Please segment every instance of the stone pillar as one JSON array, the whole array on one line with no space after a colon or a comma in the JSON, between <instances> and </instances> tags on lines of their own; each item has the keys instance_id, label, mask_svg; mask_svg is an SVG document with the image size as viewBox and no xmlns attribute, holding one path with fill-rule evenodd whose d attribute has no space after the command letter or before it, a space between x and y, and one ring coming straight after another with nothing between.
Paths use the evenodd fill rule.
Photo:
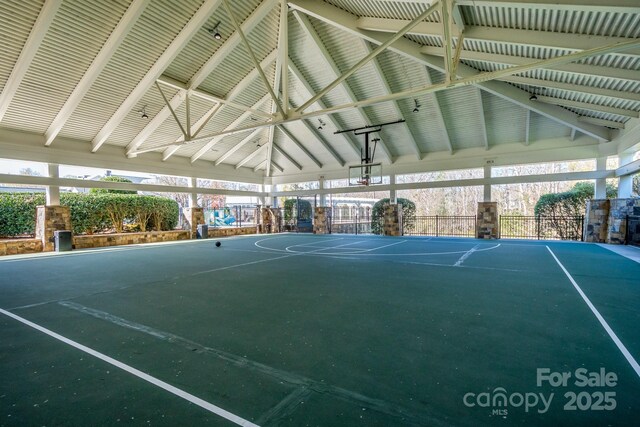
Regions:
<instances>
[{"instance_id":1,"label":"stone pillar","mask_svg":"<svg viewBox=\"0 0 640 427\"><path fill-rule=\"evenodd\" d=\"M383 225L384 235L389 236L401 236L403 231L402 226L402 205L398 204L384 204L383 218L384 222Z\"/></svg>"},{"instance_id":2,"label":"stone pillar","mask_svg":"<svg viewBox=\"0 0 640 427\"><path fill-rule=\"evenodd\" d=\"M205 224L203 208L199 207L190 207L188 208L183 208L183 214L186 220L189 225L189 229L191 233L191 239L197 239L197 226L200 224Z\"/></svg>"},{"instance_id":3,"label":"stone pillar","mask_svg":"<svg viewBox=\"0 0 640 427\"><path fill-rule=\"evenodd\" d=\"M484 202L491 202L492 200L492 188L491 184L484 184L483 199ZM484 167L484 179L490 179L492 175L492 169L491 164L486 164Z\"/></svg>"},{"instance_id":4,"label":"stone pillar","mask_svg":"<svg viewBox=\"0 0 640 427\"><path fill-rule=\"evenodd\" d=\"M599 200L603 200L607 198L606 191L606 178L595 179L595 190L594 199ZM596 160L596 171L606 171L607 157L597 157Z\"/></svg>"},{"instance_id":5,"label":"stone pillar","mask_svg":"<svg viewBox=\"0 0 640 427\"><path fill-rule=\"evenodd\" d=\"M498 213L497 202L478 202L477 219L477 238L482 239L499 239L499 217Z\"/></svg>"},{"instance_id":6,"label":"stone pillar","mask_svg":"<svg viewBox=\"0 0 640 427\"><path fill-rule=\"evenodd\" d=\"M596 199L587 201L584 229L584 242L605 243L607 240L608 224L608 220L610 208L610 201L607 199Z\"/></svg>"},{"instance_id":7,"label":"stone pillar","mask_svg":"<svg viewBox=\"0 0 640 427\"><path fill-rule=\"evenodd\" d=\"M60 206L60 191L59 186L55 186L46 186L46 206ZM55 164L48 164L48 176L51 178L59 178L59 165Z\"/></svg>"},{"instance_id":8,"label":"stone pillar","mask_svg":"<svg viewBox=\"0 0 640 427\"><path fill-rule=\"evenodd\" d=\"M614 244L624 244L627 230L627 223L626 219L627 215L640 215L640 199L628 198L630 199L610 199L610 207L607 225L607 243Z\"/></svg>"},{"instance_id":9,"label":"stone pillar","mask_svg":"<svg viewBox=\"0 0 640 427\"><path fill-rule=\"evenodd\" d=\"M72 229L70 210L69 206L56 206L36 206L36 238L42 241L42 247L45 252L54 250L54 245L53 241L54 235L54 231L65 230L71 231Z\"/></svg>"},{"instance_id":10,"label":"stone pillar","mask_svg":"<svg viewBox=\"0 0 640 427\"><path fill-rule=\"evenodd\" d=\"M281 232L280 226L281 222L281 211L277 208L266 207L261 209L262 227L262 232L266 234L277 233Z\"/></svg>"},{"instance_id":11,"label":"stone pillar","mask_svg":"<svg viewBox=\"0 0 640 427\"><path fill-rule=\"evenodd\" d=\"M314 211L313 232L315 234L331 234L331 223L332 211L331 207L326 207L322 206L320 207L315 207Z\"/></svg>"}]
</instances>

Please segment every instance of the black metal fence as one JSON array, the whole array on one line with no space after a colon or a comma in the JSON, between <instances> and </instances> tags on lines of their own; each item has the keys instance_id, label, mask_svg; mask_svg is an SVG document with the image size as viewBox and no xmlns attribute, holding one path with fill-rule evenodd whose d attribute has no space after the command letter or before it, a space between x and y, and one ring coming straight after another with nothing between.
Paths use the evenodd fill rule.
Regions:
<instances>
[{"instance_id":1,"label":"black metal fence","mask_svg":"<svg viewBox=\"0 0 640 427\"><path fill-rule=\"evenodd\" d=\"M570 240L583 241L584 216L567 217L537 216L508 216L502 215L500 218L500 237L502 238L560 240Z\"/></svg>"},{"instance_id":2,"label":"black metal fence","mask_svg":"<svg viewBox=\"0 0 640 427\"><path fill-rule=\"evenodd\" d=\"M338 219L331 219L331 234L372 234L375 230L382 229L382 225L372 228L372 220L369 215L361 216L356 214L356 215L347 217L343 216ZM380 217L380 224L382 220Z\"/></svg>"},{"instance_id":3,"label":"black metal fence","mask_svg":"<svg viewBox=\"0 0 640 427\"><path fill-rule=\"evenodd\" d=\"M254 206L233 205L220 208L210 209L204 209L205 221L210 227L238 227L256 225L258 221L259 210Z\"/></svg>"},{"instance_id":4,"label":"black metal fence","mask_svg":"<svg viewBox=\"0 0 640 427\"><path fill-rule=\"evenodd\" d=\"M405 235L442 236L476 237L476 216L446 216L436 215L434 216L416 216L415 219L405 219L403 229Z\"/></svg>"}]
</instances>

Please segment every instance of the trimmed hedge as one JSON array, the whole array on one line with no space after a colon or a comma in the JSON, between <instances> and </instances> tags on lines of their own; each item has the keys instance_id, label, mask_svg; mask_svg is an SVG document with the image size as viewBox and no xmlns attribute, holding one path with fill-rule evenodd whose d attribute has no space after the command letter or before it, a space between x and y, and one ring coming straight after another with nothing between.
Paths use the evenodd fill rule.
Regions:
<instances>
[{"instance_id":1,"label":"trimmed hedge","mask_svg":"<svg viewBox=\"0 0 640 427\"><path fill-rule=\"evenodd\" d=\"M175 228L178 222L179 208L177 203L173 200L156 196L146 196L134 194L87 194L63 193L60 198L61 205L70 207L71 218L74 234L91 234L112 229L119 233L125 231L125 223L128 230L136 230L145 231L150 229L161 230L171 230ZM35 234L35 214L36 206L45 204L45 195L41 193L0 193L0 237L11 237Z\"/></svg>"},{"instance_id":2,"label":"trimmed hedge","mask_svg":"<svg viewBox=\"0 0 640 427\"><path fill-rule=\"evenodd\" d=\"M90 188L90 194L137 194L137 191L133 190L106 189L100 188ZM133 183L132 181L126 178L117 176L107 176L100 178L100 181L107 182Z\"/></svg>"},{"instance_id":3,"label":"trimmed hedge","mask_svg":"<svg viewBox=\"0 0 640 427\"><path fill-rule=\"evenodd\" d=\"M586 202L594 197L594 184L590 182L578 182L569 190L564 192L544 194L540 197L535 206L534 210L535 216L558 217L573 217L585 214ZM608 198L616 198L617 188L613 186L607 185L606 192Z\"/></svg>"},{"instance_id":4,"label":"trimmed hedge","mask_svg":"<svg viewBox=\"0 0 640 427\"><path fill-rule=\"evenodd\" d=\"M373 206L371 214L371 232L374 234L383 234L384 229L383 225L384 205L389 204L391 200L388 198L383 198L376 202ZM408 199L402 198L397 198L397 202L402 205L403 228L408 231L412 230L415 224L416 212L416 208L415 203Z\"/></svg>"}]
</instances>

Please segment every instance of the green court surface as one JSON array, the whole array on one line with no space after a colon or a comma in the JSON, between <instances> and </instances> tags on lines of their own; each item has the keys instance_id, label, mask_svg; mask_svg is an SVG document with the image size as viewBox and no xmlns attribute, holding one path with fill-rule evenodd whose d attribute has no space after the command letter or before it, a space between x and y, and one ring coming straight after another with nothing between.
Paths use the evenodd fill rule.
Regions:
<instances>
[{"instance_id":1,"label":"green court surface","mask_svg":"<svg viewBox=\"0 0 640 427\"><path fill-rule=\"evenodd\" d=\"M214 239L0 259L0 426L63 425L147 425L376 426L507 426L520 425L633 426L640 420L640 264L594 244L371 236L284 234L222 239L218 249Z\"/></svg>"}]
</instances>

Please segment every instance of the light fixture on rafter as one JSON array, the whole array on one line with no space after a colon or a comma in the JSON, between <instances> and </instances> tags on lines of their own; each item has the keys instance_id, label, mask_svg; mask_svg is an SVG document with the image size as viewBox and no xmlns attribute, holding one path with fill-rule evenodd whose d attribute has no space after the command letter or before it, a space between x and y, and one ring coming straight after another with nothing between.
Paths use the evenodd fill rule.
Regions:
<instances>
[{"instance_id":1,"label":"light fixture on rafter","mask_svg":"<svg viewBox=\"0 0 640 427\"><path fill-rule=\"evenodd\" d=\"M529 97L530 102L531 101L536 101L538 99L535 93L533 94Z\"/></svg>"},{"instance_id":2,"label":"light fixture on rafter","mask_svg":"<svg viewBox=\"0 0 640 427\"><path fill-rule=\"evenodd\" d=\"M326 124L326 123L323 122L322 119L319 119L319 123L318 130L322 130Z\"/></svg>"},{"instance_id":3,"label":"light fixture on rafter","mask_svg":"<svg viewBox=\"0 0 640 427\"><path fill-rule=\"evenodd\" d=\"M207 30L209 34L213 36L215 40L220 40L222 37L219 31L219 27L221 23L220 21L211 29Z\"/></svg>"},{"instance_id":4,"label":"light fixture on rafter","mask_svg":"<svg viewBox=\"0 0 640 427\"><path fill-rule=\"evenodd\" d=\"M146 106L143 106L141 110L137 111L141 114L141 118L146 119L150 118L146 112Z\"/></svg>"},{"instance_id":5,"label":"light fixture on rafter","mask_svg":"<svg viewBox=\"0 0 640 427\"><path fill-rule=\"evenodd\" d=\"M414 98L414 102L415 106L413 110L414 114L415 113L419 112L419 110L421 106L416 98L415 100Z\"/></svg>"}]
</instances>

